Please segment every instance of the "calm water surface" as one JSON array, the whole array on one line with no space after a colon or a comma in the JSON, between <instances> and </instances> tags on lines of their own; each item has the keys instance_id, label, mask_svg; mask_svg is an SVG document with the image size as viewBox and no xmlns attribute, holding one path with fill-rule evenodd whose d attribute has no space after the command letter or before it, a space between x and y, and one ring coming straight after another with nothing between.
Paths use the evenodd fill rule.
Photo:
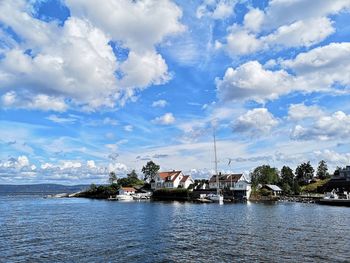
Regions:
<instances>
[{"instance_id":1,"label":"calm water surface","mask_svg":"<svg viewBox=\"0 0 350 263\"><path fill-rule=\"evenodd\" d=\"M350 208L323 206L312 204L286 203L270 204L231 204L227 205L207 204L147 202L114 202L83 199L44 199L38 196L0 196L0 262L350 262Z\"/></svg>"}]
</instances>

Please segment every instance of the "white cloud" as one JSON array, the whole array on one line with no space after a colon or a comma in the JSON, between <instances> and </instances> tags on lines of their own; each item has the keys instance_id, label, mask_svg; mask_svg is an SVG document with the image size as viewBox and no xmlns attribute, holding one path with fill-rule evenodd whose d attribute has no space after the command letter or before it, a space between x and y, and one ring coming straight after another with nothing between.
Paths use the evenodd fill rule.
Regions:
<instances>
[{"instance_id":1,"label":"white cloud","mask_svg":"<svg viewBox=\"0 0 350 263\"><path fill-rule=\"evenodd\" d=\"M118 125L118 121L114 119L107 117L103 119L102 123L105 125L110 125L114 126Z\"/></svg>"},{"instance_id":2,"label":"white cloud","mask_svg":"<svg viewBox=\"0 0 350 263\"><path fill-rule=\"evenodd\" d=\"M155 100L152 104L152 107L160 107L162 108L164 107L169 103L165 100L158 100L156 102Z\"/></svg>"},{"instance_id":3,"label":"white cloud","mask_svg":"<svg viewBox=\"0 0 350 263\"><path fill-rule=\"evenodd\" d=\"M66 124L71 124L76 122L76 119L71 117L66 118L57 116L58 115L53 114L45 118L51 121L56 123L63 124L68 123Z\"/></svg>"},{"instance_id":4,"label":"white cloud","mask_svg":"<svg viewBox=\"0 0 350 263\"><path fill-rule=\"evenodd\" d=\"M242 100L252 99L261 102L267 99L277 99L281 94L285 94L293 90L293 80L287 72L283 70L275 71L265 70L259 62L255 61L250 61L241 65L235 69L231 68L227 69L223 78L222 79L216 78L216 85L219 98L224 101L239 100L244 99Z\"/></svg>"},{"instance_id":5,"label":"white cloud","mask_svg":"<svg viewBox=\"0 0 350 263\"><path fill-rule=\"evenodd\" d=\"M333 150L326 149L324 150L314 151L314 153L317 157L317 158L321 160L325 160L330 163L334 165L332 166L344 166L349 165L350 161L350 153L339 153Z\"/></svg>"},{"instance_id":6,"label":"white cloud","mask_svg":"<svg viewBox=\"0 0 350 263\"><path fill-rule=\"evenodd\" d=\"M132 125L125 125L124 128L124 130L128 132L132 132L134 128Z\"/></svg>"},{"instance_id":7,"label":"white cloud","mask_svg":"<svg viewBox=\"0 0 350 263\"><path fill-rule=\"evenodd\" d=\"M252 134L250 135L254 136L258 136L269 133L273 127L274 127L279 123L270 112L265 108L256 108L249 111L243 115L239 116L233 127L234 132L239 132Z\"/></svg>"},{"instance_id":8,"label":"white cloud","mask_svg":"<svg viewBox=\"0 0 350 263\"><path fill-rule=\"evenodd\" d=\"M312 18L323 17L332 14L336 14L342 10L350 8L350 2L347 0L330 0L320 1L298 0L275 0L270 2L266 10L265 26L270 27L278 27L282 25L290 24L294 22L299 20L303 20L306 18ZM289 13L286 16L286 10Z\"/></svg>"},{"instance_id":9,"label":"white cloud","mask_svg":"<svg viewBox=\"0 0 350 263\"><path fill-rule=\"evenodd\" d=\"M335 32L334 23L330 15L337 14L344 11L349 13L350 9L350 4L348 0L323 1L319 4L317 1L299 0L297 1L285 0L270 1L266 9L262 10L255 8L251 9L245 14L242 25L235 24L227 28L228 34L226 37L226 43L223 43L228 54L233 57L240 55L248 55L263 50L269 50L273 48L309 47L321 42Z\"/></svg>"},{"instance_id":10,"label":"white cloud","mask_svg":"<svg viewBox=\"0 0 350 263\"><path fill-rule=\"evenodd\" d=\"M127 170L128 170L126 165L121 163L110 163L108 166L108 170L109 172L113 171L117 174L126 174Z\"/></svg>"},{"instance_id":11,"label":"white cloud","mask_svg":"<svg viewBox=\"0 0 350 263\"><path fill-rule=\"evenodd\" d=\"M88 160L87 162L87 166L89 169L93 169L97 167L96 166L94 160Z\"/></svg>"},{"instance_id":12,"label":"white cloud","mask_svg":"<svg viewBox=\"0 0 350 263\"><path fill-rule=\"evenodd\" d=\"M264 19L264 12L261 10L257 8L253 8L255 9L251 9L248 13L245 14L243 23L245 28L253 32L257 32L259 31Z\"/></svg>"},{"instance_id":13,"label":"white cloud","mask_svg":"<svg viewBox=\"0 0 350 263\"><path fill-rule=\"evenodd\" d=\"M172 113L165 113L165 114L152 120L152 122L156 124L167 125L173 124L175 122L175 118Z\"/></svg>"},{"instance_id":14,"label":"white cloud","mask_svg":"<svg viewBox=\"0 0 350 263\"><path fill-rule=\"evenodd\" d=\"M65 1L72 14L61 27L56 21L50 22L42 21L33 17L31 2L18 0L8 2L1 2L0 7L2 11L0 15L0 21L5 25L12 28L23 41L20 45L2 50L4 58L0 62L0 86L3 92L2 104L7 107L12 107L47 110L64 111L69 107L80 107L84 110L90 111L102 107L114 107L116 103L124 103L128 99L133 97L135 92L151 85L163 84L169 80L170 76L165 60L157 52L155 46L160 43L167 37L184 31L185 27L178 21L182 15L180 8L170 1L124 1L107 0L97 5L94 1ZM109 41L114 41L129 51L127 59L123 62L117 61ZM115 78L115 72L121 73L121 79Z\"/></svg>"},{"instance_id":15,"label":"white cloud","mask_svg":"<svg viewBox=\"0 0 350 263\"><path fill-rule=\"evenodd\" d=\"M196 15L199 19L205 16L207 16L218 20L227 18L233 14L234 8L237 1L233 0L206 0L199 6L198 7L196 11Z\"/></svg>"},{"instance_id":16,"label":"white cloud","mask_svg":"<svg viewBox=\"0 0 350 263\"><path fill-rule=\"evenodd\" d=\"M297 21L293 23L288 25L284 25L280 27L274 32L266 36L261 38L262 41L267 43L270 45L282 45L285 47L296 47L303 46L308 47L312 45L316 44L322 41L327 37L335 32L335 29L333 28L331 20L329 18L321 17L322 18L317 18Z\"/></svg>"},{"instance_id":17,"label":"white cloud","mask_svg":"<svg viewBox=\"0 0 350 263\"><path fill-rule=\"evenodd\" d=\"M240 65L236 69L230 68L227 69L223 78L216 78L216 84L218 96L221 100L226 101L237 100L241 99L248 100L254 100L258 102L263 102L267 100L277 99L279 96L287 94L294 91L300 91L308 93L313 91L326 92L333 92L333 94L349 93L350 77L350 43L345 42L341 43L334 43L324 46L315 48L307 52L298 54L295 59L279 61L280 65L286 69L272 71L264 68L258 61L250 61ZM293 71L295 74L289 74L286 70Z\"/></svg>"},{"instance_id":18,"label":"white cloud","mask_svg":"<svg viewBox=\"0 0 350 263\"><path fill-rule=\"evenodd\" d=\"M230 56L240 55L244 55L252 53L262 48L262 42L257 39L255 35L248 32L249 31L238 29L234 29L230 30L233 31L227 36L227 40L226 49Z\"/></svg>"},{"instance_id":19,"label":"white cloud","mask_svg":"<svg viewBox=\"0 0 350 263\"><path fill-rule=\"evenodd\" d=\"M293 130L291 135L292 139L301 140L341 140L349 138L350 134L350 116L345 113L341 111L338 111L329 116L323 116L310 123L306 123L304 126L297 124Z\"/></svg>"},{"instance_id":20,"label":"white cloud","mask_svg":"<svg viewBox=\"0 0 350 263\"><path fill-rule=\"evenodd\" d=\"M292 120L297 120L295 121L302 120L308 118L317 118L323 115L325 113L316 105L306 106L306 105L302 103L300 104L294 104L290 105L288 112L288 118Z\"/></svg>"},{"instance_id":21,"label":"white cloud","mask_svg":"<svg viewBox=\"0 0 350 263\"><path fill-rule=\"evenodd\" d=\"M293 70L299 77L309 83L309 86L314 86L320 89L329 89L336 83L347 86L350 85L350 42L344 42L342 43L332 43L326 46L318 47L307 52L298 54L295 59L283 61L282 65Z\"/></svg>"}]
</instances>

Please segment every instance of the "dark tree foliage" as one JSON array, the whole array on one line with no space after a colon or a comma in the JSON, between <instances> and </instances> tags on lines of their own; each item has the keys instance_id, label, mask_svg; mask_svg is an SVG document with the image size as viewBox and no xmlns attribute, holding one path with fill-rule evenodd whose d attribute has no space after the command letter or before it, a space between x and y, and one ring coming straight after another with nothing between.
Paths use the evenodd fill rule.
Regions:
<instances>
[{"instance_id":1,"label":"dark tree foliage","mask_svg":"<svg viewBox=\"0 0 350 263\"><path fill-rule=\"evenodd\" d=\"M259 184L277 184L279 181L278 169L276 168L271 167L268 165L263 165L255 168L253 172L251 172L250 177L251 175L252 186L255 187Z\"/></svg>"},{"instance_id":2,"label":"dark tree foliage","mask_svg":"<svg viewBox=\"0 0 350 263\"><path fill-rule=\"evenodd\" d=\"M325 179L330 177L330 174L328 172L328 167L325 161L323 160L322 159L319 163L317 170L317 174L316 174L319 179Z\"/></svg>"},{"instance_id":3,"label":"dark tree foliage","mask_svg":"<svg viewBox=\"0 0 350 263\"><path fill-rule=\"evenodd\" d=\"M142 168L142 172L144 175L144 180L149 182L149 181L153 180L160 168L160 166L156 164L152 161L150 161Z\"/></svg>"},{"instance_id":4,"label":"dark tree foliage","mask_svg":"<svg viewBox=\"0 0 350 263\"><path fill-rule=\"evenodd\" d=\"M135 170L133 169L128 175L127 173L127 177L130 178L134 178L138 179L138 176Z\"/></svg>"},{"instance_id":5,"label":"dark tree foliage","mask_svg":"<svg viewBox=\"0 0 350 263\"><path fill-rule=\"evenodd\" d=\"M109 184L112 184L116 182L117 181L117 177L115 173L115 171L114 173L113 171L109 173L109 177L108 180Z\"/></svg>"},{"instance_id":6,"label":"dark tree foliage","mask_svg":"<svg viewBox=\"0 0 350 263\"><path fill-rule=\"evenodd\" d=\"M309 180L310 180L313 178L314 174L314 169L311 165L309 160L306 164L305 162L299 165L296 169L296 178L299 184L307 184Z\"/></svg>"},{"instance_id":7,"label":"dark tree foliage","mask_svg":"<svg viewBox=\"0 0 350 263\"><path fill-rule=\"evenodd\" d=\"M134 186L143 185L144 183L143 181L134 176L126 176L128 177L118 179L118 185L124 187L128 186L132 187Z\"/></svg>"},{"instance_id":8,"label":"dark tree foliage","mask_svg":"<svg viewBox=\"0 0 350 263\"><path fill-rule=\"evenodd\" d=\"M289 167L287 166L283 166L281 170L281 180L280 182L283 192L287 194L292 194L293 192L294 183L295 183L293 170Z\"/></svg>"}]
</instances>

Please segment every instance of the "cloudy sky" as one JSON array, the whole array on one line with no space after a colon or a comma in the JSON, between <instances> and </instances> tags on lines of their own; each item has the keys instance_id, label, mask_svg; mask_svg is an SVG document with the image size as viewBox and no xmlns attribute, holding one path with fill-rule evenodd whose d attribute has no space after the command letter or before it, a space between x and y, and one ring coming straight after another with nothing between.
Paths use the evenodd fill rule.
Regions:
<instances>
[{"instance_id":1,"label":"cloudy sky","mask_svg":"<svg viewBox=\"0 0 350 263\"><path fill-rule=\"evenodd\" d=\"M331 169L350 164L350 0L324 0L320 1L300 0L207 0L203 1L173 0L106 0L102 1L92 0L0 0L0 183L31 183L52 182L69 184L106 182L108 171L114 171L121 177L133 168L140 173L140 168L150 159L161 166L161 170L178 169L199 178L207 178L214 166L213 158L212 127L217 129L219 169L223 171L246 172L261 164L268 164L280 168L285 164L295 168L298 163L310 160L314 166L323 158Z\"/></svg>"}]
</instances>

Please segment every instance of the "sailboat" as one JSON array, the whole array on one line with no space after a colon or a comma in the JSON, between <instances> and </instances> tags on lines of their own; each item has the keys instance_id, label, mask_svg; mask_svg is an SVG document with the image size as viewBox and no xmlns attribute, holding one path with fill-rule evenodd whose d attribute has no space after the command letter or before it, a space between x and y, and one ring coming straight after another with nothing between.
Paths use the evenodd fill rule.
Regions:
<instances>
[{"instance_id":1,"label":"sailboat","mask_svg":"<svg viewBox=\"0 0 350 263\"><path fill-rule=\"evenodd\" d=\"M214 125L213 132L214 150L215 161L215 165L216 181L216 187L217 193L209 196L209 199L215 202L219 202L219 204L223 204L223 196L220 191L219 182L219 177L217 165L217 157L216 140L215 127Z\"/></svg>"}]
</instances>

